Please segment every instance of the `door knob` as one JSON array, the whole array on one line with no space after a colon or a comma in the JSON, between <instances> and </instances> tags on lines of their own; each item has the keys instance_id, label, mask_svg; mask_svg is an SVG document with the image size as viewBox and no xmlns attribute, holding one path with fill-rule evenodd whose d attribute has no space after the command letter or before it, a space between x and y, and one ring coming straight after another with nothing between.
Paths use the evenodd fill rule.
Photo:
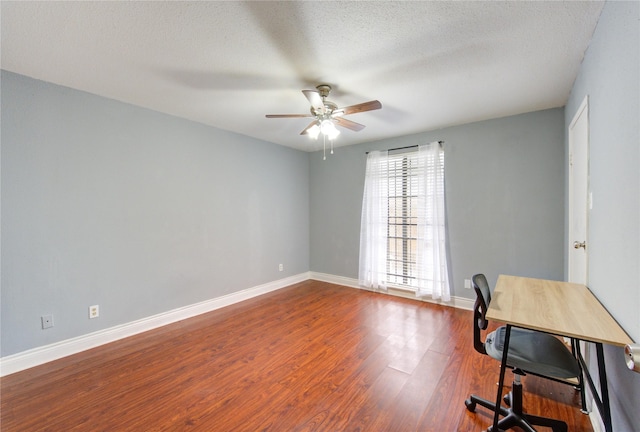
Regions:
<instances>
[{"instance_id":1,"label":"door knob","mask_svg":"<svg viewBox=\"0 0 640 432\"><path fill-rule=\"evenodd\" d=\"M575 249L579 249L582 248L586 250L586 242L583 241L583 242L574 241L573 246Z\"/></svg>"}]
</instances>

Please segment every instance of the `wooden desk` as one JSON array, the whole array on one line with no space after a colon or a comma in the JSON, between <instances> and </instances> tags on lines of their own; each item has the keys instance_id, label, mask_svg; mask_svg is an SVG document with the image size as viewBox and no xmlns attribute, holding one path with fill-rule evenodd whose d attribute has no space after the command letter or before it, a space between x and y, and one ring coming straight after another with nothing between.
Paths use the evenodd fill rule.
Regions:
<instances>
[{"instance_id":1,"label":"wooden desk","mask_svg":"<svg viewBox=\"0 0 640 432\"><path fill-rule=\"evenodd\" d=\"M634 343L586 286L572 283L511 276L500 275L497 282L486 316L488 320L492 320L506 324L507 328L500 382L496 405L500 404L508 347L510 331L512 326L531 329L595 343L598 362L601 394L598 393L579 349L577 355L592 392L595 401L605 424L605 431L612 432L611 417L603 349L603 344L622 346ZM494 417L494 430L496 430L499 416L497 412Z\"/></svg>"}]
</instances>

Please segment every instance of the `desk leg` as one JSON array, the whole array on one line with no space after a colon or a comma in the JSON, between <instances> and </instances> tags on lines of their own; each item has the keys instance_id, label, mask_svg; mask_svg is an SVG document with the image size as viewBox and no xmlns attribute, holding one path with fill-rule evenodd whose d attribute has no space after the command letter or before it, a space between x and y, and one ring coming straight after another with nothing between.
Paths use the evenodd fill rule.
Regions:
<instances>
[{"instance_id":1,"label":"desk leg","mask_svg":"<svg viewBox=\"0 0 640 432\"><path fill-rule=\"evenodd\" d=\"M601 412L606 432L613 432L610 405L606 372L603 348L603 343L596 343L596 351L598 364L598 368L600 384L601 400L604 412Z\"/></svg>"},{"instance_id":2,"label":"desk leg","mask_svg":"<svg viewBox=\"0 0 640 432\"><path fill-rule=\"evenodd\" d=\"M502 388L503 388L505 372L507 367L508 352L510 337L511 329L511 325L507 324L506 329L503 351L497 394L496 401L496 408L494 413L494 417L492 429L493 432L499 432L498 425L499 421L500 409L502 398Z\"/></svg>"},{"instance_id":3,"label":"desk leg","mask_svg":"<svg viewBox=\"0 0 640 432\"><path fill-rule=\"evenodd\" d=\"M574 356L578 361L580 368L579 384L578 384L580 392L581 400L581 412L584 414L589 414L586 403L586 398L585 375L589 372L585 372L583 364L584 362L581 351L580 345L580 341L571 337L572 352Z\"/></svg>"},{"instance_id":4,"label":"desk leg","mask_svg":"<svg viewBox=\"0 0 640 432\"><path fill-rule=\"evenodd\" d=\"M593 401L603 421L606 432L613 432L609 397L604 356L603 347L602 343L594 343L596 348L600 386L600 392L598 392L585 360L580 352L578 351L581 367L590 389L593 397Z\"/></svg>"}]
</instances>

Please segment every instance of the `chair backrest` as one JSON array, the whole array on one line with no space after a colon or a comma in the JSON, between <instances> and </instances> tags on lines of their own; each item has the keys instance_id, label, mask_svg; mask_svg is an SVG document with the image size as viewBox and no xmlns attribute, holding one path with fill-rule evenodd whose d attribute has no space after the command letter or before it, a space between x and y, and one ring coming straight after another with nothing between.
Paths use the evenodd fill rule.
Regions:
<instances>
[{"instance_id":1,"label":"chair backrest","mask_svg":"<svg viewBox=\"0 0 640 432\"><path fill-rule=\"evenodd\" d=\"M481 338L481 331L486 329L488 325L488 322L485 315L491 300L491 294L490 289L484 274L477 274L472 277L473 288L476 294L476 300L474 306L474 346L475 350L483 354L487 354L484 344Z\"/></svg>"}]
</instances>

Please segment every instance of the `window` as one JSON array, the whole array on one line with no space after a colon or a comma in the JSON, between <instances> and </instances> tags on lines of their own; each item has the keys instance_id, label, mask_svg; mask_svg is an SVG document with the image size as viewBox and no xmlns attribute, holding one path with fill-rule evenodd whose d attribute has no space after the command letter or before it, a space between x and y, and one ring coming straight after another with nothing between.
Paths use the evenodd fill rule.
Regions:
<instances>
[{"instance_id":1,"label":"window","mask_svg":"<svg viewBox=\"0 0 640 432\"><path fill-rule=\"evenodd\" d=\"M388 195L387 242L387 283L410 287L414 285L416 271L417 223L417 172L418 168L415 154L405 154L397 156L389 156L387 163L389 167L388 176Z\"/></svg>"},{"instance_id":2,"label":"window","mask_svg":"<svg viewBox=\"0 0 640 432\"><path fill-rule=\"evenodd\" d=\"M399 286L416 290L417 294L450 300L446 256L444 198L444 153L438 142L422 146L416 151L394 154L386 152L369 152L363 201L360 249L360 285L372 288L385 288L389 286Z\"/></svg>"}]
</instances>

